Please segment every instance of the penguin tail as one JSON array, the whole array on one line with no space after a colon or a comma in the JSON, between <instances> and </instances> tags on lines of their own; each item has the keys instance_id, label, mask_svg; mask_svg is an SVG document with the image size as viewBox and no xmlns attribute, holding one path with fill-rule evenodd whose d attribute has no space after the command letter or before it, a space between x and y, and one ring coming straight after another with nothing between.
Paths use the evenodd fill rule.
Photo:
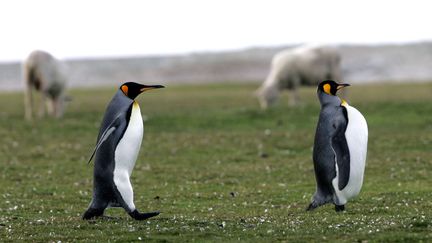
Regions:
<instances>
[{"instance_id":1,"label":"penguin tail","mask_svg":"<svg viewBox=\"0 0 432 243\"><path fill-rule=\"evenodd\" d=\"M158 211L146 213L141 213L136 209L128 214L136 220L145 220L152 217L159 215L161 213Z\"/></svg>"}]
</instances>

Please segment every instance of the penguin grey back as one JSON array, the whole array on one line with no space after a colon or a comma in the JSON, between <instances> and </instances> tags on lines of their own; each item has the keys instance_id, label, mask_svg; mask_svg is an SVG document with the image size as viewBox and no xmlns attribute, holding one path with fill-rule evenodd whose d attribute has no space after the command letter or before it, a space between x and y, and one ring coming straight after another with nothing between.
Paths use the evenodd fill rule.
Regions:
<instances>
[{"instance_id":1,"label":"penguin grey back","mask_svg":"<svg viewBox=\"0 0 432 243\"><path fill-rule=\"evenodd\" d=\"M315 135L313 153L313 158L317 182L319 181L318 185L325 185L325 188L321 187L320 189L324 191L330 197L333 193L331 183L332 179L336 177L335 162L337 162L340 169L340 176L344 176L340 180L342 188L348 181L349 177L349 164L344 164L339 162L350 160L347 158L341 158L349 156L348 146L345 137L345 132L347 125L347 117L345 108L341 106L325 105L321 109Z\"/></svg>"},{"instance_id":2,"label":"penguin grey back","mask_svg":"<svg viewBox=\"0 0 432 243\"><path fill-rule=\"evenodd\" d=\"M98 138L97 136L97 140L98 142L102 134L109 126L119 115L123 113L127 113L131 106L134 101L128 97L119 89L114 96L108 105L100 128Z\"/></svg>"},{"instance_id":3,"label":"penguin grey back","mask_svg":"<svg viewBox=\"0 0 432 243\"><path fill-rule=\"evenodd\" d=\"M334 162L338 163L339 173L339 187L340 191L348 183L349 177L349 169L350 171L349 163L343 163L349 160L349 151L347 142L345 137L345 133L348 122L348 117L346 108L340 104L342 103L340 98L336 96L328 95L322 92L318 92L318 97L321 105L321 109L315 137L314 145L313 160L315 161L319 161L322 155L329 158L336 156L331 162L327 160L329 163L320 166L326 166L327 171L334 171ZM330 173L326 176L335 176L336 172Z\"/></svg>"},{"instance_id":4,"label":"penguin grey back","mask_svg":"<svg viewBox=\"0 0 432 243\"><path fill-rule=\"evenodd\" d=\"M316 191L310 204L307 210L311 210L322 205L330 202L335 204L336 211L340 211L344 209L345 202L341 202L338 198L335 190L342 190L348 184L350 172L350 154L345 134L347 128L348 120L347 111L345 107L341 105L342 101L336 94L337 90L350 85L346 84L339 84L331 80L320 82L317 92L321 107L315 135L313 151L313 161L315 173L316 185ZM333 184L335 177L337 180L337 186Z\"/></svg>"},{"instance_id":5,"label":"penguin grey back","mask_svg":"<svg viewBox=\"0 0 432 243\"><path fill-rule=\"evenodd\" d=\"M102 122L98 137L99 147L98 144L95 151L94 172L94 188L93 193L95 194L92 198L101 202L95 202L96 205L104 205L100 207L105 207L108 202L113 205L122 206L124 207L123 202L113 201L113 199L118 198L116 187L113 183L113 176L115 165L114 156L115 158L115 150L128 125L129 119L130 117L133 100L124 95L122 91L119 89L109 104L107 108ZM112 127L116 127L108 139L100 138Z\"/></svg>"}]
</instances>

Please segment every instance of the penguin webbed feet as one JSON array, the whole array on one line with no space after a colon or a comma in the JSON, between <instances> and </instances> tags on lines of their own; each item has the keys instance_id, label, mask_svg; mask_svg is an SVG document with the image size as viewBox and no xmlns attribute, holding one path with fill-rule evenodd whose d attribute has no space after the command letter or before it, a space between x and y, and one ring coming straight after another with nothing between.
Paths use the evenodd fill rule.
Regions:
<instances>
[{"instance_id":1,"label":"penguin webbed feet","mask_svg":"<svg viewBox=\"0 0 432 243\"><path fill-rule=\"evenodd\" d=\"M315 209L320 206L321 206L321 205L314 201L309 204L309 205L306 209L306 211L311 211ZM335 211L338 212L343 212L345 209L345 205L336 205L335 203Z\"/></svg>"},{"instance_id":2,"label":"penguin webbed feet","mask_svg":"<svg viewBox=\"0 0 432 243\"><path fill-rule=\"evenodd\" d=\"M306 209L306 211L311 211L315 209L320 206L316 201L312 201Z\"/></svg>"},{"instance_id":3,"label":"penguin webbed feet","mask_svg":"<svg viewBox=\"0 0 432 243\"><path fill-rule=\"evenodd\" d=\"M84 214L82 218L84 220L89 220L94 219L103 215L104 211L104 209L89 208Z\"/></svg>"},{"instance_id":4,"label":"penguin webbed feet","mask_svg":"<svg viewBox=\"0 0 432 243\"><path fill-rule=\"evenodd\" d=\"M335 203L335 211L338 212L343 212L345 209L345 205L336 205Z\"/></svg>"},{"instance_id":5,"label":"penguin webbed feet","mask_svg":"<svg viewBox=\"0 0 432 243\"><path fill-rule=\"evenodd\" d=\"M160 213L161 212L157 211L146 213L141 213L136 209L128 214L136 220L145 220L152 217L159 215Z\"/></svg>"}]
</instances>

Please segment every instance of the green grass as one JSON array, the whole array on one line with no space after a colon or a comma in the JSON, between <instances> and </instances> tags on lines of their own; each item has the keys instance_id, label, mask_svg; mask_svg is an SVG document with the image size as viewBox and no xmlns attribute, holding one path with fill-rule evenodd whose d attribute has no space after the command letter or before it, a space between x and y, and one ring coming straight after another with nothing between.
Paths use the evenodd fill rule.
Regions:
<instances>
[{"instance_id":1,"label":"green grass","mask_svg":"<svg viewBox=\"0 0 432 243\"><path fill-rule=\"evenodd\" d=\"M314 88L301 89L303 100L302 106L294 108L288 107L286 93L277 106L266 112L260 110L252 95L255 85L222 85L174 86L146 93L137 98L146 119L144 141L132 178L136 205L142 211L161 210L160 216L144 222L134 221L121 209L107 209L106 214L115 218L84 221L80 218L91 200L92 178L92 166L86 163L94 145L103 112L116 89L71 90L72 100L62 121L48 118L31 123L23 121L23 99L21 93L0 93L0 241L102 241L257 241L261 242L284 241L290 242L303 241L380 241L395 242L432 241L432 84L350 86L350 103L363 113L369 124L369 149L364 185L360 196L349 202L345 213L335 213L332 205L324 206L312 212L304 212L315 189L315 184L311 154L319 107Z\"/></svg>"}]
</instances>

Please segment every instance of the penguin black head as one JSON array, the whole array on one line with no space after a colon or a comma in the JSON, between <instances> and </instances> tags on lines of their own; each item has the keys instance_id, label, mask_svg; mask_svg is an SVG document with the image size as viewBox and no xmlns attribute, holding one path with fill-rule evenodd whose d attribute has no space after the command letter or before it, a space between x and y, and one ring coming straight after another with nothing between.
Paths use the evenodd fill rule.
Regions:
<instances>
[{"instance_id":1,"label":"penguin black head","mask_svg":"<svg viewBox=\"0 0 432 243\"><path fill-rule=\"evenodd\" d=\"M126 82L120 86L120 90L128 97L131 99L135 99L138 95L145 91L152 90L150 89L164 88L164 86L162 85L145 85L133 82Z\"/></svg>"},{"instance_id":2,"label":"penguin black head","mask_svg":"<svg viewBox=\"0 0 432 243\"><path fill-rule=\"evenodd\" d=\"M326 81L322 81L318 86L318 92L321 92L319 91L326 93L326 94L335 96L338 90L339 90L347 86L350 86L350 84L340 84L332 80L324 80Z\"/></svg>"}]
</instances>

